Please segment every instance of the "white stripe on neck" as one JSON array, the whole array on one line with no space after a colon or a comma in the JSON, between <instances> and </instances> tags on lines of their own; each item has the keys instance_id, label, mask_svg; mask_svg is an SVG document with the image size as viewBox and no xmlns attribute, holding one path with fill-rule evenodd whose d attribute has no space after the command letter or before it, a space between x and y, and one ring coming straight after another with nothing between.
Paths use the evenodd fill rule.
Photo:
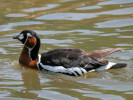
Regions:
<instances>
[{"instance_id":1,"label":"white stripe on neck","mask_svg":"<svg viewBox=\"0 0 133 100\"><path fill-rule=\"evenodd\" d=\"M36 41L36 43L33 48L29 48L30 47L26 46L26 43L28 39L28 35L27 38L24 44L25 47L28 48L29 57L30 57L31 61L33 61L31 57L31 53L32 49L36 46L37 42L37 39ZM35 37L34 38L36 39Z\"/></svg>"},{"instance_id":2,"label":"white stripe on neck","mask_svg":"<svg viewBox=\"0 0 133 100\"><path fill-rule=\"evenodd\" d=\"M29 52L29 56L31 60L32 62L33 60L31 57L31 52L33 48L29 48L27 47L29 51L28 54Z\"/></svg>"}]
</instances>

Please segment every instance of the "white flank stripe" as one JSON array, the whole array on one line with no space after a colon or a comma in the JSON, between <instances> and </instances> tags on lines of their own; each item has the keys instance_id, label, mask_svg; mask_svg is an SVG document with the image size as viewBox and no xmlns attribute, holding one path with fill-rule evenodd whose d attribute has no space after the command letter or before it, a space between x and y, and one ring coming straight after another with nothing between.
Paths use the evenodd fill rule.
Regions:
<instances>
[{"instance_id":1,"label":"white flank stripe","mask_svg":"<svg viewBox=\"0 0 133 100\"><path fill-rule=\"evenodd\" d=\"M87 71L89 72L92 72L97 70L93 69L91 70Z\"/></svg>"},{"instance_id":2,"label":"white flank stripe","mask_svg":"<svg viewBox=\"0 0 133 100\"><path fill-rule=\"evenodd\" d=\"M83 73L87 73L87 71L85 69L81 68L79 69L81 69Z\"/></svg>"},{"instance_id":3,"label":"white flank stripe","mask_svg":"<svg viewBox=\"0 0 133 100\"><path fill-rule=\"evenodd\" d=\"M72 71L76 72L81 75L82 73L80 68L76 67L72 69L74 70Z\"/></svg>"},{"instance_id":4,"label":"white flank stripe","mask_svg":"<svg viewBox=\"0 0 133 100\"><path fill-rule=\"evenodd\" d=\"M68 73L70 73L70 74L74 74L75 76L79 76L76 74L78 73L77 70L80 69L76 67L76 68L69 68L67 70ZM76 71L76 72L75 72ZM77 73L76 73L77 72Z\"/></svg>"},{"instance_id":5,"label":"white flank stripe","mask_svg":"<svg viewBox=\"0 0 133 100\"><path fill-rule=\"evenodd\" d=\"M40 63L40 65L45 69L53 72L66 73L66 74L68 73L68 74L74 74L75 76L78 76L78 74L81 75L88 72L84 69L79 67L65 68L63 66L50 66L50 65L44 65L42 63L40 63L40 61L38 60L37 65ZM39 66L37 66L39 68ZM79 73L77 74L77 73Z\"/></svg>"},{"instance_id":6,"label":"white flank stripe","mask_svg":"<svg viewBox=\"0 0 133 100\"><path fill-rule=\"evenodd\" d=\"M103 71L109 69L113 66L117 64L115 63L109 62L107 66L103 66L99 68L96 69L96 71Z\"/></svg>"},{"instance_id":7,"label":"white flank stripe","mask_svg":"<svg viewBox=\"0 0 133 100\"><path fill-rule=\"evenodd\" d=\"M81 67L72 67L72 68L66 68L62 66L50 66L50 65L44 65L41 63L41 55L40 54L38 56L37 66L40 71L39 64L41 65L41 67L43 67L45 69L53 72L66 73L66 74L68 73L68 74L74 74L75 76L78 76L78 74L81 75L88 72L84 68L81 68ZM77 73L79 73L77 74Z\"/></svg>"},{"instance_id":8,"label":"white flank stripe","mask_svg":"<svg viewBox=\"0 0 133 100\"><path fill-rule=\"evenodd\" d=\"M68 68L67 73L71 74L75 74L73 75L77 76L77 74L74 70L74 68Z\"/></svg>"},{"instance_id":9,"label":"white flank stripe","mask_svg":"<svg viewBox=\"0 0 133 100\"><path fill-rule=\"evenodd\" d=\"M44 65L41 63L40 64L44 69L55 72L60 72L65 73L66 71L66 69L64 67L60 66L56 66Z\"/></svg>"}]
</instances>

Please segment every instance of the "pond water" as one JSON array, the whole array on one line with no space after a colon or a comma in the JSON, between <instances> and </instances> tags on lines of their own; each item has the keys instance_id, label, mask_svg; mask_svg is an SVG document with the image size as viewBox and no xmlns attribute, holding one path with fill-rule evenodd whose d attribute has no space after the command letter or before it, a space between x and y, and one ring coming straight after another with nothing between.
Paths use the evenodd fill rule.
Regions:
<instances>
[{"instance_id":1,"label":"pond water","mask_svg":"<svg viewBox=\"0 0 133 100\"><path fill-rule=\"evenodd\" d=\"M0 61L0 100L61 100L122 100L131 100L133 97L133 32L133 0L31 0L0 0ZM105 58L111 61L116 62L123 62L128 63L128 67L124 69L110 70L102 72L92 72L80 77L74 77L63 75L54 75L51 73L41 72L37 70L21 68L18 63L19 56L23 46L20 42L12 39L12 37L20 32L26 29L33 30L37 32L41 39L41 43L40 53L57 48L79 48L88 51L99 49L108 48L126 48L120 52L115 53Z\"/></svg>"}]
</instances>

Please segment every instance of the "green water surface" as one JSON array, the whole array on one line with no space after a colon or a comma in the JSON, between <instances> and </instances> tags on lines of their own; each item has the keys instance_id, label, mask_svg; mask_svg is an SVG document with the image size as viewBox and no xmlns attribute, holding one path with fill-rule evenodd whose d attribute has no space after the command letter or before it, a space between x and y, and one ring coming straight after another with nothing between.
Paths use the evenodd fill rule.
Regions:
<instances>
[{"instance_id":1,"label":"green water surface","mask_svg":"<svg viewBox=\"0 0 133 100\"><path fill-rule=\"evenodd\" d=\"M0 0L0 100L132 100L133 96L133 0ZM88 51L99 49L110 48L124 48L126 49L106 57L109 61L116 62L121 62L128 63L128 67L124 69L108 70L110 71L86 73L86 75L78 77L74 77L63 75L54 75L49 73L43 72L43 73L37 70L21 68L18 63L19 56L23 46L20 42L12 39L13 36L19 34L23 30L33 30L38 33L41 39L41 44L40 53L57 48L79 48Z\"/></svg>"}]
</instances>

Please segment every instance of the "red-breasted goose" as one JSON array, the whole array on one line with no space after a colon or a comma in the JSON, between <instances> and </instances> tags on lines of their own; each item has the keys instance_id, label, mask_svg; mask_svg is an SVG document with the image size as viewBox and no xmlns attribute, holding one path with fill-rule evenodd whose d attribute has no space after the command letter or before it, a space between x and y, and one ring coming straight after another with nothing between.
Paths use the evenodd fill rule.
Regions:
<instances>
[{"instance_id":1,"label":"red-breasted goose","mask_svg":"<svg viewBox=\"0 0 133 100\"><path fill-rule=\"evenodd\" d=\"M64 48L55 49L44 53L42 54L38 54L40 46L40 39L38 35L33 31L29 30L23 30L18 36L14 36L13 39L17 39L21 41L24 45L24 46L19 59L19 63L24 66L33 68L37 68L40 70L44 69L45 70L54 72L61 73L73 76L79 76L88 72L95 71L101 71L109 69L114 69L126 67L128 65L125 63L114 63L107 61L109 60L104 59L105 56L107 56L112 53L123 49L121 48L109 48L101 50L97 50L88 52L80 49Z\"/></svg>"}]
</instances>

